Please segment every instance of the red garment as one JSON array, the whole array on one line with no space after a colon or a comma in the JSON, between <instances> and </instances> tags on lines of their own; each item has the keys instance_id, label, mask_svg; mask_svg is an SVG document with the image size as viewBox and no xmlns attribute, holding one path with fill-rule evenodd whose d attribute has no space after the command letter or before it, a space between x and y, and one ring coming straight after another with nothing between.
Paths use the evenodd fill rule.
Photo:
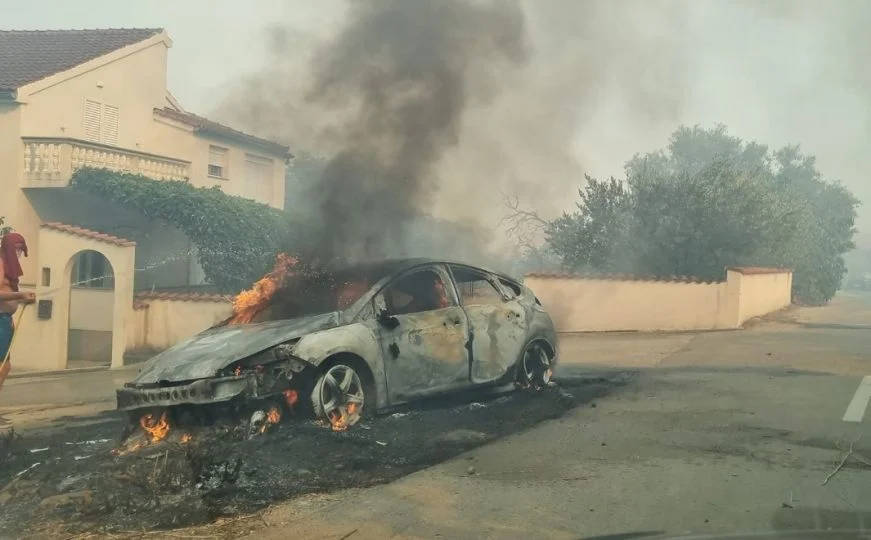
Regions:
<instances>
[{"instance_id":1,"label":"red garment","mask_svg":"<svg viewBox=\"0 0 871 540\"><path fill-rule=\"evenodd\" d=\"M17 256L17 248L21 247L26 257L28 253L26 242L24 238L21 234L14 232L9 232L0 239L0 258L3 262L5 277L13 291L18 292L19 278L24 274Z\"/></svg>"}]
</instances>

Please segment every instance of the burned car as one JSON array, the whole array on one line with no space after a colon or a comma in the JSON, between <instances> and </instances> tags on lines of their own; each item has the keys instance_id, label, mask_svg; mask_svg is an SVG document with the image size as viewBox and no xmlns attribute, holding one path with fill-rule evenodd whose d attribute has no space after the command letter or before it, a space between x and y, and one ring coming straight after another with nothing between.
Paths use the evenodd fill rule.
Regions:
<instances>
[{"instance_id":1,"label":"burned car","mask_svg":"<svg viewBox=\"0 0 871 540\"><path fill-rule=\"evenodd\" d=\"M305 410L339 430L355 424L364 413L371 414L430 396L467 389L515 385L526 388L547 386L557 359L557 338L552 320L532 291L512 277L466 264L424 259L402 259L346 266L315 273L296 275L272 294L267 306L242 324L229 319L148 359L134 380L117 391L117 406L149 432L159 432L168 423L187 421L205 422L235 414L259 426L277 422L283 414Z\"/></svg>"}]
</instances>

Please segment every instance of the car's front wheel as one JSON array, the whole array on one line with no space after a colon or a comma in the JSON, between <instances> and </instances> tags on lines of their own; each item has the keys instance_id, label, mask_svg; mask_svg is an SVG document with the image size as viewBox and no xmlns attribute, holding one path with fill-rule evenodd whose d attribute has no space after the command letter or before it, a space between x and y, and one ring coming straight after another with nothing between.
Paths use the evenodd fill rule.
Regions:
<instances>
[{"instance_id":1,"label":"car's front wheel","mask_svg":"<svg viewBox=\"0 0 871 540\"><path fill-rule=\"evenodd\" d=\"M312 394L312 404L317 418L329 421L333 429L338 431L346 429L359 421L363 412L366 398L362 381L359 375L352 366L340 363L330 367L316 381Z\"/></svg>"}]
</instances>

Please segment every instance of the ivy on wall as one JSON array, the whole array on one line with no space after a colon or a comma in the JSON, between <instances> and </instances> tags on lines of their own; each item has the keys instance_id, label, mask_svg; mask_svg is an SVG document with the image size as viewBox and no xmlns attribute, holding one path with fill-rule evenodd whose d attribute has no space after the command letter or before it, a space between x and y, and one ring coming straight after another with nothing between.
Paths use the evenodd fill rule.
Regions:
<instances>
[{"instance_id":1,"label":"ivy on wall","mask_svg":"<svg viewBox=\"0 0 871 540\"><path fill-rule=\"evenodd\" d=\"M218 187L198 188L185 181L156 181L141 175L116 172L103 169L81 168L72 175L71 184L73 188L135 210L150 219L161 220L181 230L197 248L198 259L209 282L227 293L235 293L248 287L267 272L274 264L276 254L286 245L287 235L291 228L287 213L254 201L225 194Z\"/></svg>"}]
</instances>

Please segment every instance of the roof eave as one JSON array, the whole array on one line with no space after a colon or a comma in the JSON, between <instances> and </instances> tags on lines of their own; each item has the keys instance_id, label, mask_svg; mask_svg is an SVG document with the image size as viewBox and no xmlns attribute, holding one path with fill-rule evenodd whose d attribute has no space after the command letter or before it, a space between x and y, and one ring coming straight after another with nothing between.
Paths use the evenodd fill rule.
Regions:
<instances>
[{"instance_id":1,"label":"roof eave","mask_svg":"<svg viewBox=\"0 0 871 540\"><path fill-rule=\"evenodd\" d=\"M228 133L227 131L209 126L200 126L195 128L195 133L201 133L243 142L269 150L276 154L280 154L287 159L291 159L294 157L287 146L281 145L275 142L244 134L238 133Z\"/></svg>"}]
</instances>

